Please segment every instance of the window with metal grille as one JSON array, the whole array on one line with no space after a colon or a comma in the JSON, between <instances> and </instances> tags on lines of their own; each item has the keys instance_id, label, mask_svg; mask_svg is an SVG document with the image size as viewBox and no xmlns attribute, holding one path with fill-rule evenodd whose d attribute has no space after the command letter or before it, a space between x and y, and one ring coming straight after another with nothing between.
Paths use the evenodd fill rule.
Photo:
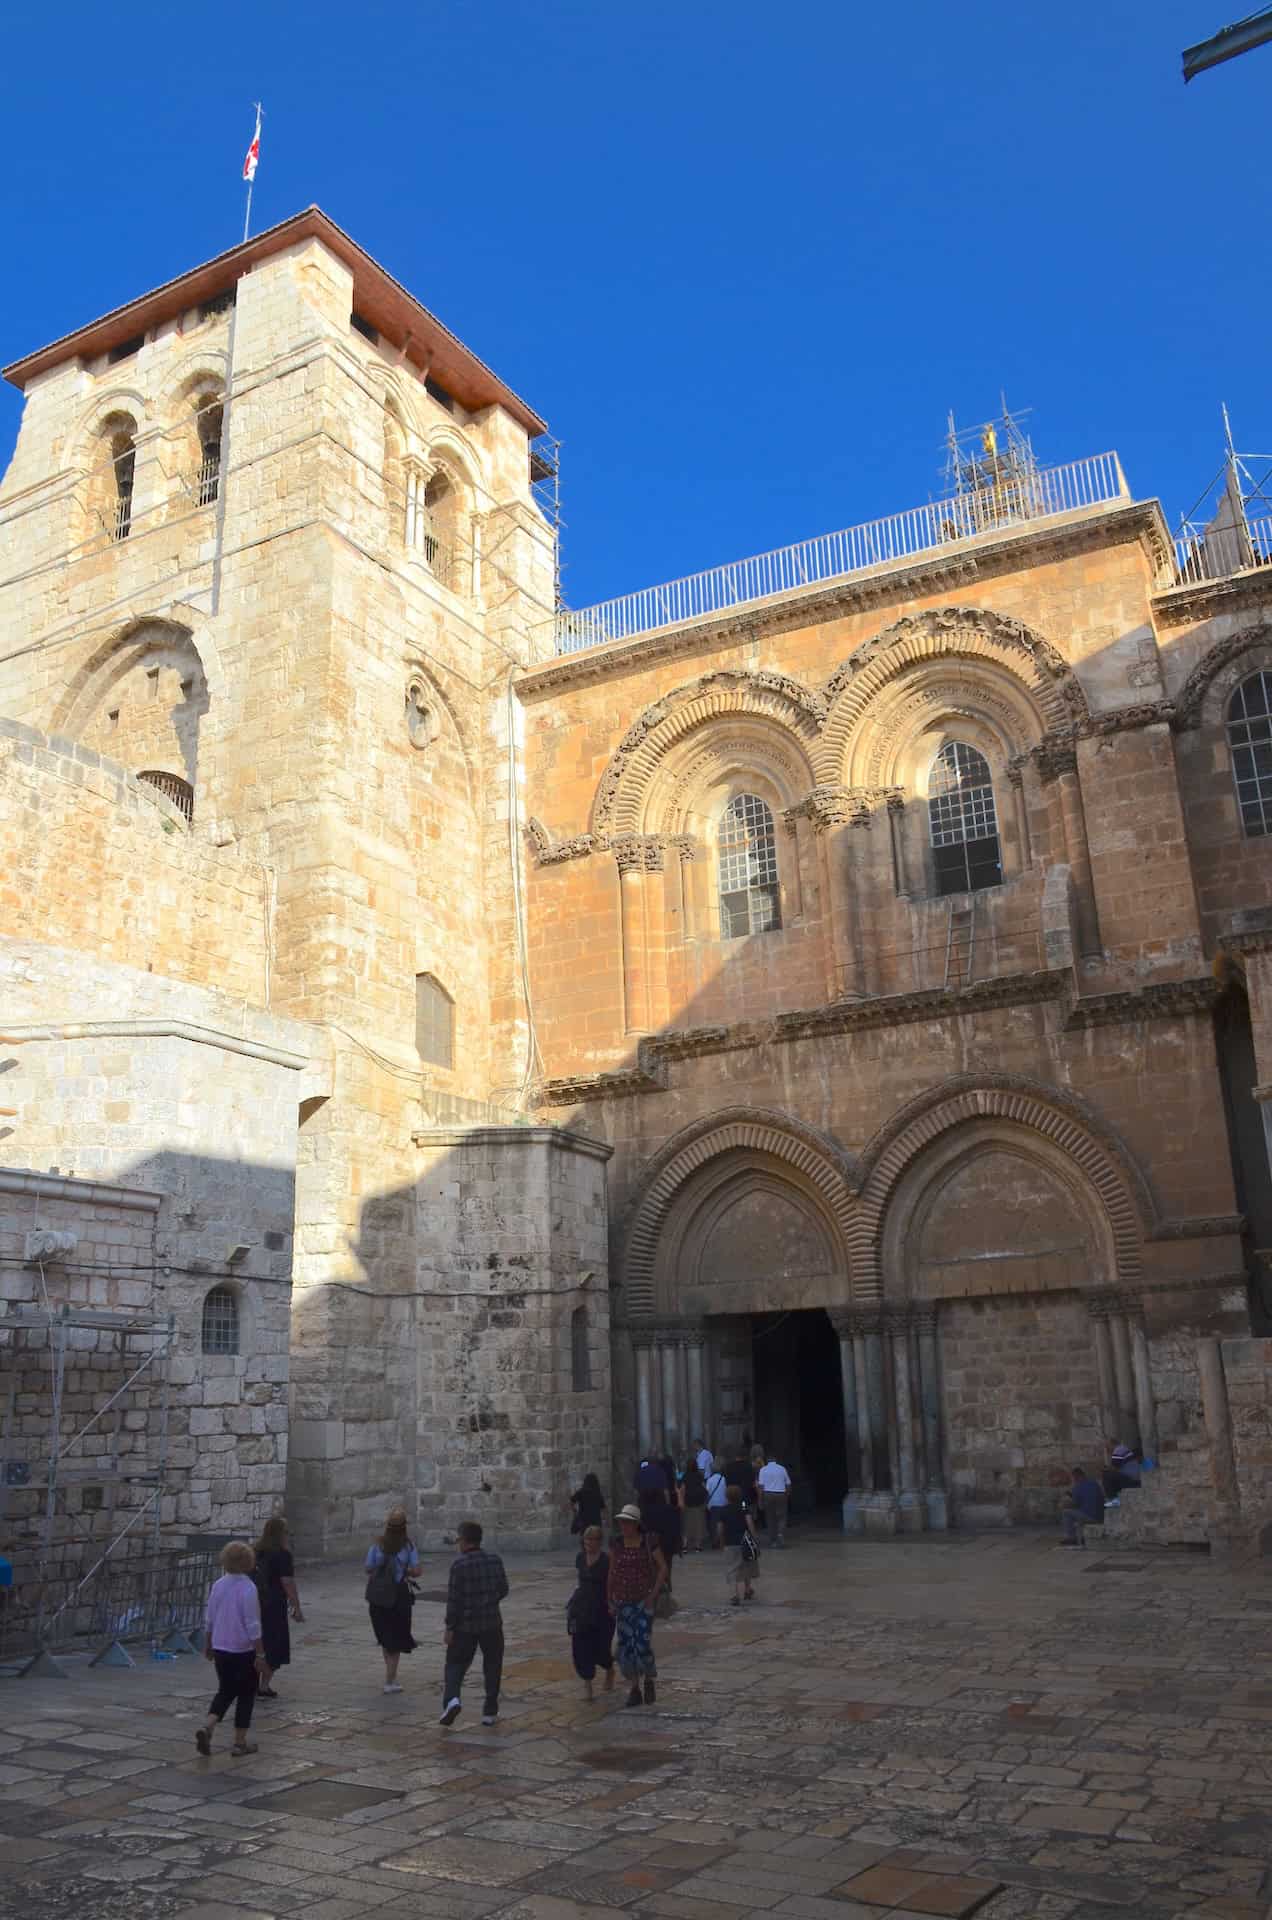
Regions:
<instances>
[{"instance_id":1,"label":"window with metal grille","mask_svg":"<svg viewBox=\"0 0 1272 1920\"><path fill-rule=\"evenodd\" d=\"M1243 833L1249 838L1272 833L1272 671L1261 670L1247 677L1235 690L1228 705L1227 732Z\"/></svg>"},{"instance_id":2,"label":"window with metal grille","mask_svg":"<svg viewBox=\"0 0 1272 1920\"><path fill-rule=\"evenodd\" d=\"M111 450L116 496L111 530L113 539L118 542L128 539L131 528L135 465L135 445L130 433L117 433L112 437Z\"/></svg>"},{"instance_id":3,"label":"window with metal grille","mask_svg":"<svg viewBox=\"0 0 1272 1920\"><path fill-rule=\"evenodd\" d=\"M976 749L957 740L945 743L937 756L929 783L929 820L938 895L971 891L999 885L1002 877L1000 847L990 769L984 757Z\"/></svg>"},{"instance_id":4,"label":"window with metal grille","mask_svg":"<svg viewBox=\"0 0 1272 1920\"><path fill-rule=\"evenodd\" d=\"M196 499L199 506L214 504L218 498L221 461L223 418L223 406L213 398L205 398L197 405L196 422L200 447L200 463L196 481Z\"/></svg>"},{"instance_id":5,"label":"window with metal grille","mask_svg":"<svg viewBox=\"0 0 1272 1920\"><path fill-rule=\"evenodd\" d=\"M717 839L718 877L722 939L781 929L780 900L773 816L764 800L752 794L739 794L730 801L721 819Z\"/></svg>"},{"instance_id":6,"label":"window with metal grille","mask_svg":"<svg viewBox=\"0 0 1272 1920\"><path fill-rule=\"evenodd\" d=\"M447 1068L453 1066L453 1002L439 982L430 973L416 975L416 1048L422 1060Z\"/></svg>"},{"instance_id":7,"label":"window with metal grille","mask_svg":"<svg viewBox=\"0 0 1272 1920\"><path fill-rule=\"evenodd\" d=\"M577 1392L589 1391L592 1386L589 1348L587 1311L585 1307L579 1307L572 1311L571 1324L572 1391Z\"/></svg>"},{"instance_id":8,"label":"window with metal grille","mask_svg":"<svg viewBox=\"0 0 1272 1920\"><path fill-rule=\"evenodd\" d=\"M219 1286L211 1290L205 1297L202 1313L202 1351L206 1354L237 1354L239 1350L239 1303L235 1290L227 1286Z\"/></svg>"},{"instance_id":9,"label":"window with metal grille","mask_svg":"<svg viewBox=\"0 0 1272 1920\"><path fill-rule=\"evenodd\" d=\"M178 808L187 821L192 821L193 807L193 788L189 782L166 771L146 769L138 771L137 778L161 793Z\"/></svg>"}]
</instances>

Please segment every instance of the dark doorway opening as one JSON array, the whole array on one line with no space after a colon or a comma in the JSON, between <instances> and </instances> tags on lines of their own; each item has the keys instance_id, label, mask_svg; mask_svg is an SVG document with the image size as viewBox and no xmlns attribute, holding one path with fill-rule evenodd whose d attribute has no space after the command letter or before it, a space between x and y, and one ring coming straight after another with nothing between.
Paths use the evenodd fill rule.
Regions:
<instances>
[{"instance_id":1,"label":"dark doorway opening","mask_svg":"<svg viewBox=\"0 0 1272 1920\"><path fill-rule=\"evenodd\" d=\"M792 1479L792 1511L839 1507L850 1482L846 1451L839 1339L824 1309L817 1308L752 1318L755 1440L787 1467Z\"/></svg>"}]
</instances>

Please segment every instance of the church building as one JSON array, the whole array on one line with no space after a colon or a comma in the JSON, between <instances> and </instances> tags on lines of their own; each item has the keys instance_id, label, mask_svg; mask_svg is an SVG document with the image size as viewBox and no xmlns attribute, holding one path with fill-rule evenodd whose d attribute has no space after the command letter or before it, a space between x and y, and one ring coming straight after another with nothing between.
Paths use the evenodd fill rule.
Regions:
<instances>
[{"instance_id":1,"label":"church building","mask_svg":"<svg viewBox=\"0 0 1272 1920\"><path fill-rule=\"evenodd\" d=\"M425 1548L475 1514L504 1545L550 1546L569 1533L568 1491L592 1468L616 1498L643 1453L762 1444L792 1472L796 1508L865 1535L1051 1520L1072 1467L1125 1443L1157 1463L1108 1531L1169 1544L1255 1541L1272 1520L1268 1419L1272 1318L1272 521L1230 468L1216 520L1177 539L1110 452L1044 467L1009 421L958 446L946 499L582 610L558 603L554 445L538 412L314 207L8 367L25 409L0 505L0 1373L9 1526L108 1535L149 1500L161 1530L245 1530L284 1505L302 1551L352 1549L400 1502ZM102 1419L119 1371L163 1349L163 1412ZM43 1491L69 1433L77 1472Z\"/></svg>"}]
</instances>

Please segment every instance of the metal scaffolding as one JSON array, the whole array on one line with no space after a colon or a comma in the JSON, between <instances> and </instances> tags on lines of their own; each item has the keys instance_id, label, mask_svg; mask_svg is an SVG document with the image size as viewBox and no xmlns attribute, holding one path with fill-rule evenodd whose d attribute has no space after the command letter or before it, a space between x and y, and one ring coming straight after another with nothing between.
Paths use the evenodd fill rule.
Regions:
<instances>
[{"instance_id":1,"label":"metal scaffolding","mask_svg":"<svg viewBox=\"0 0 1272 1920\"><path fill-rule=\"evenodd\" d=\"M174 1315L51 1304L12 1305L0 1318L0 1353L4 1360L4 1405L0 1483L0 1538L12 1542L27 1578L11 1590L0 1650L25 1660L24 1671L39 1666L59 1671L52 1649L109 1632L108 1645L121 1644L124 1635L93 1601L124 1558L119 1549L145 1541L149 1574L136 1613L151 1623L156 1616L164 1501L169 1467L170 1360L176 1340ZM75 1355L82 1355L88 1372L103 1377L101 1404L67 1413L66 1375ZM84 1499L78 1514L68 1511L68 1494L96 1490L96 1504ZM76 1339L93 1334L91 1345Z\"/></svg>"}]
</instances>

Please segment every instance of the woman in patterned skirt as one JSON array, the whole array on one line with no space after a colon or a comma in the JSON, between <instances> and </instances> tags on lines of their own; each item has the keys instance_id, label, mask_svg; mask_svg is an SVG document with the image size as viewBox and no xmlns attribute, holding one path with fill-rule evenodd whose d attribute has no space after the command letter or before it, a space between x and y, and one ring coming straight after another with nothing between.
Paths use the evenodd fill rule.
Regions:
<instances>
[{"instance_id":1,"label":"woman in patterned skirt","mask_svg":"<svg viewBox=\"0 0 1272 1920\"><path fill-rule=\"evenodd\" d=\"M616 1621L618 1665L630 1688L625 1706L637 1707L643 1704L653 1704L656 1698L655 1683L657 1671L652 1642L655 1600L667 1580L667 1564L657 1538L645 1539L640 1508L629 1503L617 1515L621 1537L612 1547L607 1583L607 1609Z\"/></svg>"}]
</instances>

